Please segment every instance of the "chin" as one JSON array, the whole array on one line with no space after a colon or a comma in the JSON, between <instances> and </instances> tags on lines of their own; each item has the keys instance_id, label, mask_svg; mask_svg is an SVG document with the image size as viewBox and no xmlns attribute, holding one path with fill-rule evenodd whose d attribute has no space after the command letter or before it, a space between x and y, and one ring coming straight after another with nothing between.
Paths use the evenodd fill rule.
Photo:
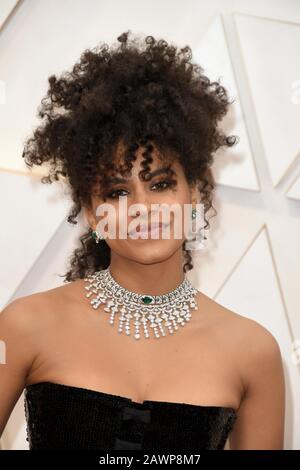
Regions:
<instances>
[{"instance_id":1,"label":"chin","mask_svg":"<svg viewBox=\"0 0 300 470\"><path fill-rule=\"evenodd\" d=\"M127 244L126 251L126 257L131 259L139 263L144 264L150 264L162 262L168 259L175 254L177 250L181 248L183 242L180 240L153 240L149 239L147 240L133 240Z\"/></svg>"}]
</instances>

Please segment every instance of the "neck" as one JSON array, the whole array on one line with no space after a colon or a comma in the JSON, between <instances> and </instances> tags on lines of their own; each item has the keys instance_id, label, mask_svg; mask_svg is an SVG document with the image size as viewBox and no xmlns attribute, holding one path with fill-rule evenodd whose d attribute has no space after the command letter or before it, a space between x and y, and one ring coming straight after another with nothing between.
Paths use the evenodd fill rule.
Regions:
<instances>
[{"instance_id":1,"label":"neck","mask_svg":"<svg viewBox=\"0 0 300 470\"><path fill-rule=\"evenodd\" d=\"M112 252L111 254L110 271L116 282L126 289L137 294L160 295L166 294L176 289L183 281L185 277L183 270L183 256L181 248L168 259L160 262L149 264L142 264L119 256Z\"/></svg>"}]
</instances>

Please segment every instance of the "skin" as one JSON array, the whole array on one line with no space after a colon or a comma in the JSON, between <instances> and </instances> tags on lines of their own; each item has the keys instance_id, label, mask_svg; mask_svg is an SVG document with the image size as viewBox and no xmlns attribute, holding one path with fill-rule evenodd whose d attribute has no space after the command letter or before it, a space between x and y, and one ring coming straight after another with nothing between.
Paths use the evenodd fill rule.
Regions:
<instances>
[{"instance_id":1,"label":"skin","mask_svg":"<svg viewBox=\"0 0 300 470\"><path fill-rule=\"evenodd\" d=\"M238 418L229 439L230 449L283 449L285 388L281 354L278 344L270 332L256 322L229 310L199 291L197 295L198 310L192 312L192 320L173 335L158 340L154 338L137 340L124 334L120 335L108 322L108 314L101 309L93 310L85 297L85 281L81 279L59 287L19 298L11 302L0 314L1 339L6 342L6 364L0 365L0 436L17 401L26 385L46 381L81 387L127 397L137 402L150 400L232 407L238 411ZM127 289L140 293L159 294L173 290L183 280L181 240L107 239L111 251L111 271L116 280ZM196 201L197 196L195 188L188 185L179 161L173 163L177 181L176 189L157 190L156 182L165 180L164 174L145 183L138 178L141 156L138 152L131 176L126 184L114 185L113 190L121 190L122 197L127 197L128 205L136 203L178 202L182 204ZM100 218L95 215L96 208L102 200L93 194L91 207L84 209L89 225L94 229ZM151 171L162 164L156 154ZM118 209L118 199L107 200Z\"/></svg>"}]
</instances>

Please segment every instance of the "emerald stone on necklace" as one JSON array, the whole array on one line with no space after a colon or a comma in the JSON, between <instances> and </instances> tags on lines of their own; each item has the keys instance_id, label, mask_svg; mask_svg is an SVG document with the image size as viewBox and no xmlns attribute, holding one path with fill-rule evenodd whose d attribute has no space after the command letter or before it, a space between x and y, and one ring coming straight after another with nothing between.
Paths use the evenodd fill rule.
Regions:
<instances>
[{"instance_id":1,"label":"emerald stone on necklace","mask_svg":"<svg viewBox=\"0 0 300 470\"><path fill-rule=\"evenodd\" d=\"M145 295L146 296L142 296L142 299L141 299L144 304L148 305L153 302L153 297Z\"/></svg>"}]
</instances>

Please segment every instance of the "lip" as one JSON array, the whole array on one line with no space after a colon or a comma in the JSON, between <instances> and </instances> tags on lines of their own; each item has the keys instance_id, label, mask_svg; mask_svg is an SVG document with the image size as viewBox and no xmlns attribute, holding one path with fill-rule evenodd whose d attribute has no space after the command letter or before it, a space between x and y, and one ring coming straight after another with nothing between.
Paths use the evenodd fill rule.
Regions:
<instances>
[{"instance_id":1,"label":"lip","mask_svg":"<svg viewBox=\"0 0 300 470\"><path fill-rule=\"evenodd\" d=\"M146 233L155 233L162 229L163 228L169 226L169 224L165 224L165 223L160 222L158 223L154 223L145 227L144 226L138 231L135 230L130 232L129 234L132 235L136 235Z\"/></svg>"}]
</instances>

